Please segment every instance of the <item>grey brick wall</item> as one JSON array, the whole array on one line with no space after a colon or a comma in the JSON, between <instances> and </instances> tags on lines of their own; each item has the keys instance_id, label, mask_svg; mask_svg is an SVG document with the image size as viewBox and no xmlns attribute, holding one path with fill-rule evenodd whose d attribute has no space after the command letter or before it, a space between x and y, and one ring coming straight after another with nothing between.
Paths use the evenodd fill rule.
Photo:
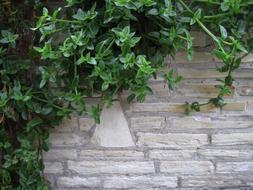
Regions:
<instances>
[{"instance_id":1,"label":"grey brick wall","mask_svg":"<svg viewBox=\"0 0 253 190\"><path fill-rule=\"evenodd\" d=\"M129 128L132 141L129 146L121 146L121 142L128 133L128 129L122 130L122 135L115 139L115 146L105 147L100 144L99 140L94 143L92 139L96 130L96 126L93 120L85 116L78 117L74 116L52 131L50 139L52 146L51 150L44 155L47 177L52 183L54 190L81 190L89 189L108 190L124 189L139 190L168 190L177 189L184 190L219 189L232 190L245 189L249 190L253 189L253 82L253 56L251 55L245 58L241 69L236 74L235 90L231 96L227 97L227 104L222 111L209 106L204 107L201 113L194 113L189 116L184 115L184 109L182 105L186 101L192 101L197 100L204 101L215 95L218 91L213 87L216 83L215 78L224 76L215 70L216 66L220 64L205 48L208 40L203 34L195 32L197 48L199 51L195 53L194 61L188 62L184 52L179 52L174 60L168 60L185 79L176 91L169 93L162 79L151 80L150 84L156 94L147 97L145 103L134 103L130 105L125 104L125 92L122 96L121 103ZM104 128L103 138L109 138L119 132L116 127L120 122L114 122L114 116L111 117L112 125L115 125L115 130Z\"/></svg>"}]
</instances>

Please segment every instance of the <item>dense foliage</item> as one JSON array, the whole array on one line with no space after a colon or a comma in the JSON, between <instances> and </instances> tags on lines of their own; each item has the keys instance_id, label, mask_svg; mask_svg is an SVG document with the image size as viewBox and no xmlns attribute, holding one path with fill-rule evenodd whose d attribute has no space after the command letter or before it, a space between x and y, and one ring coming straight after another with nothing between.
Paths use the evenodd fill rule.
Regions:
<instances>
[{"instance_id":1,"label":"dense foliage","mask_svg":"<svg viewBox=\"0 0 253 190\"><path fill-rule=\"evenodd\" d=\"M173 90L182 77L175 76L171 68L166 74L160 72L165 65L164 58L168 56L173 56L179 49L185 49L190 60L194 54L190 30L194 27L206 33L214 42L213 54L224 63L217 71L228 73L224 79L218 79L220 92L217 96L209 100L206 104L212 104L217 107L221 107L225 104L223 97L229 93L233 87L233 71L239 67L243 56L252 51L252 42L251 31L253 14L252 9L253 2L248 0L195 0L190 2L181 0L174 1L168 0L98 0L91 1L79 0L67 0L65 5L61 8L54 10L44 2L30 0L22 1L12 1L4 0L0 6L0 32L0 88L0 182L1 190L18 189L50 189L43 175L44 168L42 152L48 150L48 129L58 124L63 117L67 116L74 111L80 113L88 113L99 123L100 106L95 106L88 108L85 104L85 98L99 95L104 103L111 104L113 97L123 90L128 90L132 93L128 98L129 102L133 100L143 101L147 94L152 92L148 85L148 80L158 74L163 75L168 82L169 89ZM196 102L186 104L186 112L200 111L202 104Z\"/></svg>"}]
</instances>

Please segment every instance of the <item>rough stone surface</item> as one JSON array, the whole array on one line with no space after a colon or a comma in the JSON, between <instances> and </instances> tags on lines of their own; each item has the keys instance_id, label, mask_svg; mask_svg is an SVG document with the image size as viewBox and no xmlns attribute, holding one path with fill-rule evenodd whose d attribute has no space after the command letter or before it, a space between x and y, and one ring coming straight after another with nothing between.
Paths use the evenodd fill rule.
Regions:
<instances>
[{"instance_id":1,"label":"rough stone surface","mask_svg":"<svg viewBox=\"0 0 253 190\"><path fill-rule=\"evenodd\" d=\"M195 147L195 148L208 144L208 138L206 134L185 134L187 133L179 134L162 134L144 133L139 133L137 134L138 138L137 144L138 146L157 147L176 148L180 148L185 147L183 148L190 147Z\"/></svg>"},{"instance_id":2,"label":"rough stone surface","mask_svg":"<svg viewBox=\"0 0 253 190\"><path fill-rule=\"evenodd\" d=\"M145 130L150 129L148 130L157 129L162 129L165 125L165 118L163 117L134 117L136 118L131 118L131 128L135 129L136 130Z\"/></svg>"},{"instance_id":3,"label":"rough stone surface","mask_svg":"<svg viewBox=\"0 0 253 190\"><path fill-rule=\"evenodd\" d=\"M223 176L208 176L202 177L204 176L198 177L188 177L188 176L182 178L181 183L182 187L198 187L215 188L228 187L239 186L241 185L241 181L240 180L233 177Z\"/></svg>"},{"instance_id":4,"label":"rough stone surface","mask_svg":"<svg viewBox=\"0 0 253 190\"><path fill-rule=\"evenodd\" d=\"M217 84L216 78L224 78L226 73L220 73L216 71L216 67L222 64L204 49L210 43L205 35L197 31L193 32L195 46L198 47L193 60L188 62L184 51L176 54L175 61L170 58L166 61L171 65L162 70L166 72L172 66L177 74L181 75L185 78L174 91L169 91L164 79L160 76L156 79L152 79L148 82L154 93L147 96L146 100L142 103L125 104L126 98L130 93L126 91L120 95L122 107L117 100L114 106L108 109L104 108L100 125L96 125L93 119L86 116L77 116L73 115L70 119L66 119L61 125L52 130L50 140L52 147L44 156L46 169L45 173L48 180L52 181L53 190L184 190L253 190L253 87L253 58L252 54L243 59L240 69L234 73L236 80L232 94L225 99L227 105L221 110L209 105L204 105L198 113L193 112L189 115L185 115L185 101L205 103L211 97L216 97L217 89L213 86ZM93 105L100 99L97 97L88 99L87 105Z\"/></svg>"},{"instance_id":5,"label":"rough stone surface","mask_svg":"<svg viewBox=\"0 0 253 190\"><path fill-rule=\"evenodd\" d=\"M153 159L164 160L171 160L175 161L182 160L191 160L195 154L197 152L193 149L194 150L183 149L185 150L151 150L149 153L149 157Z\"/></svg>"},{"instance_id":6,"label":"rough stone surface","mask_svg":"<svg viewBox=\"0 0 253 190\"><path fill-rule=\"evenodd\" d=\"M81 138L78 134L70 133L51 133L50 136L50 141L52 145L52 146L61 147L66 147L82 145L86 140Z\"/></svg>"},{"instance_id":7,"label":"rough stone surface","mask_svg":"<svg viewBox=\"0 0 253 190\"><path fill-rule=\"evenodd\" d=\"M153 162L139 161L133 162L135 161L125 161L127 162L121 161L72 161L68 161L68 168L71 170L80 174L98 174L96 175L103 174L114 174L112 173L119 174L143 174L154 173L155 171Z\"/></svg>"},{"instance_id":8,"label":"rough stone surface","mask_svg":"<svg viewBox=\"0 0 253 190\"><path fill-rule=\"evenodd\" d=\"M80 153L80 158L83 159L93 159L104 160L108 160L112 159L119 160L121 159L122 160L144 159L144 153L140 151L128 150L82 150Z\"/></svg>"},{"instance_id":9,"label":"rough stone surface","mask_svg":"<svg viewBox=\"0 0 253 190\"><path fill-rule=\"evenodd\" d=\"M194 129L198 128L211 129L228 128L226 129L233 128L247 128L251 126L252 124L248 123L250 122L232 120L230 121L220 121L218 120L214 121L210 118L201 116L189 116L187 117L175 118L171 118L167 119L169 120L171 125L170 126L176 129L184 128L187 129Z\"/></svg>"},{"instance_id":10,"label":"rough stone surface","mask_svg":"<svg viewBox=\"0 0 253 190\"><path fill-rule=\"evenodd\" d=\"M86 178L82 177L75 176L73 177L59 177L56 182L57 183L57 187L70 188L90 188L99 187L101 183L101 179L93 177Z\"/></svg>"},{"instance_id":11,"label":"rough stone surface","mask_svg":"<svg viewBox=\"0 0 253 190\"><path fill-rule=\"evenodd\" d=\"M79 120L80 130L82 131L86 131L86 132L90 130L95 124L95 123L94 119L90 118L80 118Z\"/></svg>"},{"instance_id":12,"label":"rough stone surface","mask_svg":"<svg viewBox=\"0 0 253 190\"><path fill-rule=\"evenodd\" d=\"M214 169L214 167L212 163L208 161L162 161L161 163L161 167L160 169L162 173L168 173L173 174L178 173L184 175L193 175L208 174L213 173Z\"/></svg>"},{"instance_id":13,"label":"rough stone surface","mask_svg":"<svg viewBox=\"0 0 253 190\"><path fill-rule=\"evenodd\" d=\"M253 156L253 150L243 150L225 149L201 149L197 151L199 154L207 159L214 160L251 160Z\"/></svg>"},{"instance_id":14,"label":"rough stone surface","mask_svg":"<svg viewBox=\"0 0 253 190\"><path fill-rule=\"evenodd\" d=\"M249 144L253 145L253 133L233 133L231 134L216 134L212 136L212 143L216 145L234 145Z\"/></svg>"},{"instance_id":15,"label":"rough stone surface","mask_svg":"<svg viewBox=\"0 0 253 190\"><path fill-rule=\"evenodd\" d=\"M127 177L123 176L125 177L110 177L105 179L104 187L107 188L111 189L112 188L118 189L131 188L138 188L142 189L151 188L165 187L170 188L174 187L173 188L177 187L177 178L173 177L161 176L141 176L131 177Z\"/></svg>"},{"instance_id":16,"label":"rough stone surface","mask_svg":"<svg viewBox=\"0 0 253 190\"><path fill-rule=\"evenodd\" d=\"M62 174L63 172L63 167L62 163L58 162L46 162L44 163L45 165L45 173L48 174Z\"/></svg>"},{"instance_id":17,"label":"rough stone surface","mask_svg":"<svg viewBox=\"0 0 253 190\"><path fill-rule=\"evenodd\" d=\"M93 135L92 140L93 143L103 147L123 147L134 146L134 141L133 143L132 137L130 133L127 121L125 117L119 101L116 101L110 108L104 107L103 110L101 114L100 124L97 125L95 131Z\"/></svg>"},{"instance_id":18,"label":"rough stone surface","mask_svg":"<svg viewBox=\"0 0 253 190\"><path fill-rule=\"evenodd\" d=\"M44 155L43 154L45 160L72 160L77 159L78 155L77 154L77 150L75 149L51 149L50 152L45 152Z\"/></svg>"},{"instance_id":19,"label":"rough stone surface","mask_svg":"<svg viewBox=\"0 0 253 190\"><path fill-rule=\"evenodd\" d=\"M253 162L219 162L221 163L217 163L217 167L216 169L217 173L240 173L247 172L253 174Z\"/></svg>"}]
</instances>

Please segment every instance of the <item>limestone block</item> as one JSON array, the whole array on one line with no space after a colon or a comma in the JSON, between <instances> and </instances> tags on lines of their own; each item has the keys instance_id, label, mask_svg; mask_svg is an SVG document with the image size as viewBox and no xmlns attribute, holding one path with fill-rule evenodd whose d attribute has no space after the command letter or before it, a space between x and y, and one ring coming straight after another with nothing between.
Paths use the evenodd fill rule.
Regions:
<instances>
[{"instance_id":1,"label":"limestone block","mask_svg":"<svg viewBox=\"0 0 253 190\"><path fill-rule=\"evenodd\" d=\"M241 181L237 178L236 177L222 176L198 176L194 177L188 176L183 176L181 182L182 187L197 187L216 188L239 186L241 185Z\"/></svg>"},{"instance_id":2,"label":"limestone block","mask_svg":"<svg viewBox=\"0 0 253 190\"><path fill-rule=\"evenodd\" d=\"M221 73L219 72L215 69L210 69L186 68L178 68L177 70L179 75L183 76L186 79L209 79L224 78L226 75L226 73ZM235 78L253 78L252 71L253 70L247 69L238 69L234 74Z\"/></svg>"},{"instance_id":3,"label":"limestone block","mask_svg":"<svg viewBox=\"0 0 253 190\"><path fill-rule=\"evenodd\" d=\"M193 175L208 174L213 173L214 169L214 167L212 163L208 161L163 161L161 162L160 171L163 173L177 174L188 175Z\"/></svg>"},{"instance_id":4,"label":"limestone block","mask_svg":"<svg viewBox=\"0 0 253 190\"><path fill-rule=\"evenodd\" d=\"M207 52L194 52L194 55L192 60L190 62L187 58L187 53L182 51L183 52L177 52L174 60L172 61L177 64L184 63L190 63L194 64L201 63L209 63L214 61L213 57L212 57L211 53Z\"/></svg>"},{"instance_id":5,"label":"limestone block","mask_svg":"<svg viewBox=\"0 0 253 190\"><path fill-rule=\"evenodd\" d=\"M58 162L47 162L43 163L45 164L45 171L43 171L47 174L62 174L63 172L63 167L62 163Z\"/></svg>"},{"instance_id":6,"label":"limestone block","mask_svg":"<svg viewBox=\"0 0 253 190\"><path fill-rule=\"evenodd\" d=\"M90 174L94 174L98 175L103 174L145 174L154 173L154 170L155 171L153 162L149 161L68 161L68 168L72 171L76 172L79 174L87 175Z\"/></svg>"},{"instance_id":7,"label":"limestone block","mask_svg":"<svg viewBox=\"0 0 253 190\"><path fill-rule=\"evenodd\" d=\"M207 159L214 160L214 159L223 160L251 160L253 155L253 150L243 150L225 149L199 149L198 152L199 154Z\"/></svg>"},{"instance_id":8,"label":"limestone block","mask_svg":"<svg viewBox=\"0 0 253 190\"><path fill-rule=\"evenodd\" d=\"M227 128L246 128L253 124L250 123L252 122L240 121L229 121L231 120L225 121L212 121L211 118L207 117L195 116L191 116L186 117L179 117L181 118L176 117L168 119L170 122L170 127L177 129L197 129L202 128L206 129Z\"/></svg>"},{"instance_id":9,"label":"limestone block","mask_svg":"<svg viewBox=\"0 0 253 190\"><path fill-rule=\"evenodd\" d=\"M241 173L241 174L245 172L251 172L252 174L253 168L253 162L219 162L217 163L216 172L219 173Z\"/></svg>"},{"instance_id":10,"label":"limestone block","mask_svg":"<svg viewBox=\"0 0 253 190\"><path fill-rule=\"evenodd\" d=\"M233 133L231 134L216 134L212 136L212 144L217 145L236 145L249 144L253 144L253 133Z\"/></svg>"},{"instance_id":11,"label":"limestone block","mask_svg":"<svg viewBox=\"0 0 253 190\"><path fill-rule=\"evenodd\" d=\"M66 160L66 159L70 160L77 159L77 153L76 149L60 149L52 148L54 149L50 149L47 153L46 151L43 155L43 158L46 160Z\"/></svg>"},{"instance_id":12,"label":"limestone block","mask_svg":"<svg viewBox=\"0 0 253 190\"><path fill-rule=\"evenodd\" d=\"M195 150L184 149L182 150L150 150L148 156L149 154L149 158L161 160L169 160L174 161L187 160L191 160L196 152Z\"/></svg>"},{"instance_id":13,"label":"limestone block","mask_svg":"<svg viewBox=\"0 0 253 190\"><path fill-rule=\"evenodd\" d=\"M74 176L72 177L59 177L56 181L57 187L70 188L92 188L99 187L101 183L101 179L94 177L84 177Z\"/></svg>"},{"instance_id":14,"label":"limestone block","mask_svg":"<svg viewBox=\"0 0 253 190\"><path fill-rule=\"evenodd\" d=\"M77 118L73 116L70 118L65 118L60 125L55 127L52 131L55 132L70 132L74 131L74 129L78 126L77 122Z\"/></svg>"},{"instance_id":15,"label":"limestone block","mask_svg":"<svg viewBox=\"0 0 253 190\"><path fill-rule=\"evenodd\" d=\"M144 117L135 117L131 118L131 128L135 129L136 130L142 130L162 129L165 125L165 117L161 117L157 116L156 117L152 116L148 116Z\"/></svg>"},{"instance_id":16,"label":"limestone block","mask_svg":"<svg viewBox=\"0 0 253 190\"><path fill-rule=\"evenodd\" d=\"M242 96L253 96L253 86L239 86L241 87L237 88L237 92Z\"/></svg>"},{"instance_id":17,"label":"limestone block","mask_svg":"<svg viewBox=\"0 0 253 190\"><path fill-rule=\"evenodd\" d=\"M204 47L208 45L208 37L205 33L198 31L191 31L191 34L193 38L193 46L196 47Z\"/></svg>"},{"instance_id":18,"label":"limestone block","mask_svg":"<svg viewBox=\"0 0 253 190\"><path fill-rule=\"evenodd\" d=\"M219 89L215 87L215 84L186 84L184 85L180 85L177 90L176 92L177 96L189 97L202 98L211 98L216 97L219 92ZM225 97L231 97L234 95L234 91L235 90L231 89L231 94L230 94Z\"/></svg>"},{"instance_id":19,"label":"limestone block","mask_svg":"<svg viewBox=\"0 0 253 190\"><path fill-rule=\"evenodd\" d=\"M141 147L145 146L150 147L158 147L175 148L198 147L209 144L208 143L208 138L206 134L197 134L177 133L163 134L143 133L137 133L138 141L137 140L137 145Z\"/></svg>"},{"instance_id":20,"label":"limestone block","mask_svg":"<svg viewBox=\"0 0 253 190\"><path fill-rule=\"evenodd\" d=\"M125 147L134 146L134 143L131 136L127 121L125 117L119 101L116 101L110 108L104 107L102 112L101 115L101 120L100 124L96 124L96 128L92 138L92 142L97 145L105 147Z\"/></svg>"},{"instance_id":21,"label":"limestone block","mask_svg":"<svg viewBox=\"0 0 253 190\"><path fill-rule=\"evenodd\" d=\"M183 103L133 103L135 104L131 104L130 109L133 112L162 112L181 113L185 113L186 109L185 104ZM229 102L221 109L224 111L244 111L245 109L245 102ZM200 111L203 112L214 112L218 109L213 106L214 105L208 104L209 105L202 106Z\"/></svg>"},{"instance_id":22,"label":"limestone block","mask_svg":"<svg viewBox=\"0 0 253 190\"><path fill-rule=\"evenodd\" d=\"M80 118L79 121L80 130L83 131L87 132L88 131L95 125L95 123L94 119L90 118Z\"/></svg>"},{"instance_id":23,"label":"limestone block","mask_svg":"<svg viewBox=\"0 0 253 190\"><path fill-rule=\"evenodd\" d=\"M104 188L112 189L111 188L119 189L132 188L146 189L149 188L162 187L173 188L177 187L177 178L175 177L171 177L163 176L157 175L159 176L138 176L132 177L124 176L110 177L105 177Z\"/></svg>"},{"instance_id":24,"label":"limestone block","mask_svg":"<svg viewBox=\"0 0 253 190\"><path fill-rule=\"evenodd\" d=\"M77 134L71 133L51 133L49 139L49 140L54 148L54 146L63 147L78 146L87 141L87 139L83 139L79 136Z\"/></svg>"},{"instance_id":25,"label":"limestone block","mask_svg":"<svg viewBox=\"0 0 253 190\"><path fill-rule=\"evenodd\" d=\"M89 150L81 150L80 154L80 158L83 159L88 159L105 160L135 160L144 159L144 153L139 151L131 150L95 150L91 149Z\"/></svg>"}]
</instances>

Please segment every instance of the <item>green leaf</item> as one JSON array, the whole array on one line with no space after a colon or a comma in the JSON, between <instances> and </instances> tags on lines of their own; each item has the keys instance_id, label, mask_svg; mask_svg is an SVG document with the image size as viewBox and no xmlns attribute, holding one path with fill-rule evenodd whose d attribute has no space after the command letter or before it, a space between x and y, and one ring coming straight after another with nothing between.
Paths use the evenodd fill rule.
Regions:
<instances>
[{"instance_id":1,"label":"green leaf","mask_svg":"<svg viewBox=\"0 0 253 190\"><path fill-rule=\"evenodd\" d=\"M41 118L35 118L33 119L27 123L26 128L28 132L32 130L36 127L40 126L43 122Z\"/></svg>"},{"instance_id":2,"label":"green leaf","mask_svg":"<svg viewBox=\"0 0 253 190\"><path fill-rule=\"evenodd\" d=\"M219 25L220 29L220 31L222 38L226 39L228 37L227 30L225 29L226 28L221 25Z\"/></svg>"}]
</instances>

